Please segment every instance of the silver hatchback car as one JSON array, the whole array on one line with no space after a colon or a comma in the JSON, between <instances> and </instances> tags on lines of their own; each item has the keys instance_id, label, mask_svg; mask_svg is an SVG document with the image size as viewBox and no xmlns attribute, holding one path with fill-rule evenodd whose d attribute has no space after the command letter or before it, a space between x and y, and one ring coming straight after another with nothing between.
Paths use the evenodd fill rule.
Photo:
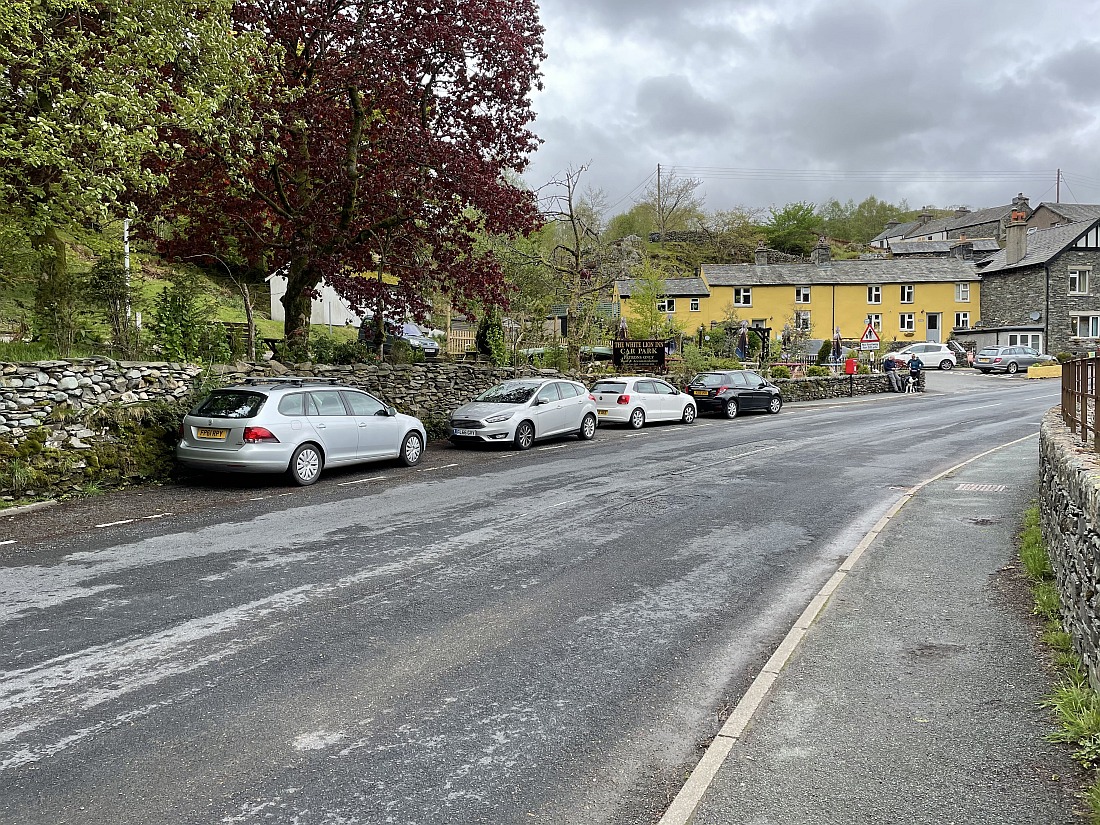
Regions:
<instances>
[{"instance_id":1,"label":"silver hatchback car","mask_svg":"<svg viewBox=\"0 0 1100 825\"><path fill-rule=\"evenodd\" d=\"M597 409L595 399L582 384L571 380L531 378L510 380L488 389L471 402L456 409L450 416L450 440L457 445L472 443L510 443L520 450L529 449L536 439L560 435L574 434L583 440L592 439L597 427Z\"/></svg>"},{"instance_id":2,"label":"silver hatchback car","mask_svg":"<svg viewBox=\"0 0 1100 825\"><path fill-rule=\"evenodd\" d=\"M323 468L398 457L407 467L419 463L426 443L426 431L420 419L405 415L362 390L323 379L303 378L256 378L241 384L214 390L183 418L176 458L187 467L222 472L265 473L287 473L296 484L304 486L317 482Z\"/></svg>"}]
</instances>

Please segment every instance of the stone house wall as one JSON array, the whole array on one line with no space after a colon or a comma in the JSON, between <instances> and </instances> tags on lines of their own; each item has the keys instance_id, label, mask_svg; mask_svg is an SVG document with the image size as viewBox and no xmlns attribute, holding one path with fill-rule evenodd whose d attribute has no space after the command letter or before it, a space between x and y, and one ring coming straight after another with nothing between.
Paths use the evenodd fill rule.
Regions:
<instances>
[{"instance_id":1,"label":"stone house wall","mask_svg":"<svg viewBox=\"0 0 1100 825\"><path fill-rule=\"evenodd\" d=\"M1084 448L1062 421L1059 408L1053 408L1041 424L1039 450L1040 472L1039 504L1043 539L1049 550L1061 600L1064 628L1070 634L1076 651L1087 667L1090 681L1094 689L1100 690L1100 456Z\"/></svg>"}]
</instances>

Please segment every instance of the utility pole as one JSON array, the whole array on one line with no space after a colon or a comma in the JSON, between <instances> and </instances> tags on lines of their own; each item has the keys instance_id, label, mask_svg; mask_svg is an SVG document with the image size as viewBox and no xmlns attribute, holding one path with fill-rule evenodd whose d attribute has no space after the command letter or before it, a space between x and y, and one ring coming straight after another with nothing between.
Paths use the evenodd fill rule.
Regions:
<instances>
[{"instance_id":1,"label":"utility pole","mask_svg":"<svg viewBox=\"0 0 1100 825\"><path fill-rule=\"evenodd\" d=\"M664 219L662 207L661 180L661 166L658 162L657 169L657 210L658 228L660 235L660 240L663 244L664 236Z\"/></svg>"},{"instance_id":2,"label":"utility pole","mask_svg":"<svg viewBox=\"0 0 1100 825\"><path fill-rule=\"evenodd\" d=\"M1060 168L1056 171L1056 203L1060 203L1060 181L1061 177Z\"/></svg>"}]
</instances>

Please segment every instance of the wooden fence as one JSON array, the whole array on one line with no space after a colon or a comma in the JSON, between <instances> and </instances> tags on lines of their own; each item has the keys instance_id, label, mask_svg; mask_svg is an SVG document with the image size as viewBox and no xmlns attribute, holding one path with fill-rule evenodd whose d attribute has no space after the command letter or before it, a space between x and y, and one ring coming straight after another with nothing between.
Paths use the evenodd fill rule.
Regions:
<instances>
[{"instance_id":1,"label":"wooden fence","mask_svg":"<svg viewBox=\"0 0 1100 825\"><path fill-rule=\"evenodd\" d=\"M1098 379L1100 371L1100 357L1090 353L1090 357L1080 358L1062 364L1061 407L1063 421L1079 438L1095 452L1100 453L1100 431L1097 420L1097 411L1100 404L1100 383Z\"/></svg>"}]
</instances>

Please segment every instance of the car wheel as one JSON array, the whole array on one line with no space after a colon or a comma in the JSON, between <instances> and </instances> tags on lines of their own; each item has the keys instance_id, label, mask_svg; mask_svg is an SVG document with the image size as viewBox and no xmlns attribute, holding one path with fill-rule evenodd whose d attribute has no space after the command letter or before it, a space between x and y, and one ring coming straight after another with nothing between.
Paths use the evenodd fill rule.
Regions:
<instances>
[{"instance_id":1,"label":"car wheel","mask_svg":"<svg viewBox=\"0 0 1100 825\"><path fill-rule=\"evenodd\" d=\"M534 442L535 436L535 429L533 424L529 421L522 421L518 426L515 433L514 440L515 447L520 450L526 450L530 448Z\"/></svg>"},{"instance_id":2,"label":"car wheel","mask_svg":"<svg viewBox=\"0 0 1100 825\"><path fill-rule=\"evenodd\" d=\"M629 426L633 429L639 429L643 427L645 423L645 412L640 408L635 408L631 413L629 421Z\"/></svg>"},{"instance_id":3,"label":"car wheel","mask_svg":"<svg viewBox=\"0 0 1100 825\"><path fill-rule=\"evenodd\" d=\"M697 412L694 404L689 404L684 407L682 418L682 423L686 424L690 424L696 419Z\"/></svg>"},{"instance_id":4,"label":"car wheel","mask_svg":"<svg viewBox=\"0 0 1100 825\"><path fill-rule=\"evenodd\" d=\"M725 404L724 412L726 419L732 419L736 417L738 413L738 403L736 399L729 399Z\"/></svg>"},{"instance_id":5,"label":"car wheel","mask_svg":"<svg viewBox=\"0 0 1100 825\"><path fill-rule=\"evenodd\" d=\"M308 486L313 484L319 479L324 463L320 448L312 443L304 443L297 448L291 458L287 471L293 481L300 486Z\"/></svg>"},{"instance_id":6,"label":"car wheel","mask_svg":"<svg viewBox=\"0 0 1100 825\"><path fill-rule=\"evenodd\" d=\"M1018 372L1019 368L1018 364L1015 362L1010 362L1007 366L1007 370L1008 374L1015 374Z\"/></svg>"},{"instance_id":7,"label":"car wheel","mask_svg":"<svg viewBox=\"0 0 1100 825\"><path fill-rule=\"evenodd\" d=\"M596 417L590 413L585 415L581 423L578 433L578 438L582 440L591 440L594 436L597 426L597 421Z\"/></svg>"},{"instance_id":8,"label":"car wheel","mask_svg":"<svg viewBox=\"0 0 1100 825\"><path fill-rule=\"evenodd\" d=\"M939 366L939 370L948 371L954 368L954 364L950 359L945 359L940 362Z\"/></svg>"},{"instance_id":9,"label":"car wheel","mask_svg":"<svg viewBox=\"0 0 1100 825\"><path fill-rule=\"evenodd\" d=\"M401 450L401 460L407 466L416 466L420 461L424 447L422 436L417 432L410 432L406 436L403 442Z\"/></svg>"},{"instance_id":10,"label":"car wheel","mask_svg":"<svg viewBox=\"0 0 1100 825\"><path fill-rule=\"evenodd\" d=\"M783 404L781 397L776 396L769 399L768 412L772 414L778 414L782 408Z\"/></svg>"}]
</instances>

